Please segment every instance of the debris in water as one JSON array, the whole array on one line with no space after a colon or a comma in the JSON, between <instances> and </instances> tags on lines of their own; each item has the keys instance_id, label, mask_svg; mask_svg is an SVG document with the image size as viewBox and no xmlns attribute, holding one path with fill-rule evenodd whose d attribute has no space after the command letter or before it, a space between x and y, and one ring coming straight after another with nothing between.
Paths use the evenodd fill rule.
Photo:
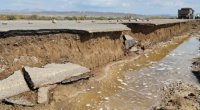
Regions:
<instances>
[{"instance_id":1,"label":"debris in water","mask_svg":"<svg viewBox=\"0 0 200 110\"><path fill-rule=\"evenodd\" d=\"M150 76L150 74L146 74L146 76Z\"/></svg>"},{"instance_id":2,"label":"debris in water","mask_svg":"<svg viewBox=\"0 0 200 110\"><path fill-rule=\"evenodd\" d=\"M169 54L172 56L173 56L177 55L174 53Z\"/></svg>"},{"instance_id":3,"label":"debris in water","mask_svg":"<svg viewBox=\"0 0 200 110\"><path fill-rule=\"evenodd\" d=\"M153 67L149 67L153 69L157 67L151 66Z\"/></svg>"},{"instance_id":4,"label":"debris in water","mask_svg":"<svg viewBox=\"0 0 200 110\"><path fill-rule=\"evenodd\" d=\"M99 91L96 93L100 94L103 92Z\"/></svg>"},{"instance_id":5,"label":"debris in water","mask_svg":"<svg viewBox=\"0 0 200 110\"><path fill-rule=\"evenodd\" d=\"M120 84L127 86L127 84L123 82Z\"/></svg>"},{"instance_id":6,"label":"debris in water","mask_svg":"<svg viewBox=\"0 0 200 110\"><path fill-rule=\"evenodd\" d=\"M162 71L166 69L165 67L161 68L157 68L157 70Z\"/></svg>"},{"instance_id":7,"label":"debris in water","mask_svg":"<svg viewBox=\"0 0 200 110\"><path fill-rule=\"evenodd\" d=\"M109 97L106 97L103 99L108 100L109 100Z\"/></svg>"},{"instance_id":8,"label":"debris in water","mask_svg":"<svg viewBox=\"0 0 200 110\"><path fill-rule=\"evenodd\" d=\"M147 97L148 99L152 99L152 97Z\"/></svg>"},{"instance_id":9,"label":"debris in water","mask_svg":"<svg viewBox=\"0 0 200 110\"><path fill-rule=\"evenodd\" d=\"M121 79L117 79L121 84L126 86L127 84Z\"/></svg>"},{"instance_id":10,"label":"debris in water","mask_svg":"<svg viewBox=\"0 0 200 110\"><path fill-rule=\"evenodd\" d=\"M148 83L143 83L143 86L146 86L147 84Z\"/></svg>"},{"instance_id":11,"label":"debris in water","mask_svg":"<svg viewBox=\"0 0 200 110\"><path fill-rule=\"evenodd\" d=\"M126 89L120 86L118 86L118 88L123 90Z\"/></svg>"},{"instance_id":12,"label":"debris in water","mask_svg":"<svg viewBox=\"0 0 200 110\"><path fill-rule=\"evenodd\" d=\"M92 105L90 104L86 104L86 107L90 107Z\"/></svg>"},{"instance_id":13,"label":"debris in water","mask_svg":"<svg viewBox=\"0 0 200 110\"><path fill-rule=\"evenodd\" d=\"M139 67L142 66L138 64L135 66Z\"/></svg>"},{"instance_id":14,"label":"debris in water","mask_svg":"<svg viewBox=\"0 0 200 110\"><path fill-rule=\"evenodd\" d=\"M162 66L165 64L161 63L158 65Z\"/></svg>"},{"instance_id":15,"label":"debris in water","mask_svg":"<svg viewBox=\"0 0 200 110\"><path fill-rule=\"evenodd\" d=\"M153 94L151 93L147 93L147 95L151 96Z\"/></svg>"},{"instance_id":16,"label":"debris in water","mask_svg":"<svg viewBox=\"0 0 200 110\"><path fill-rule=\"evenodd\" d=\"M170 67L166 68L169 70L173 70L174 69Z\"/></svg>"},{"instance_id":17,"label":"debris in water","mask_svg":"<svg viewBox=\"0 0 200 110\"><path fill-rule=\"evenodd\" d=\"M123 82L123 80L121 79L116 79L120 82Z\"/></svg>"},{"instance_id":18,"label":"debris in water","mask_svg":"<svg viewBox=\"0 0 200 110\"><path fill-rule=\"evenodd\" d=\"M178 56L182 56L182 54L180 53L178 54L176 55Z\"/></svg>"}]
</instances>

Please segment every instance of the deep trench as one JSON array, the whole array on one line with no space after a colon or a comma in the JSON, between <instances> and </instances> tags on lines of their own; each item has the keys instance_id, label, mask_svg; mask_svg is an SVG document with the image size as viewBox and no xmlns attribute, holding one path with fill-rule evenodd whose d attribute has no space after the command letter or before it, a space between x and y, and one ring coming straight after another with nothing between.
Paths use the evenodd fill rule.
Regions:
<instances>
[{"instance_id":1,"label":"deep trench","mask_svg":"<svg viewBox=\"0 0 200 110\"><path fill-rule=\"evenodd\" d=\"M180 24L175 24L155 26L147 26L133 25L129 24L128 26L133 30L131 31L117 32L92 33L94 34L84 33L78 33L74 32L70 33L65 31L64 32L56 31L53 33L47 33L41 34L39 33L35 34L35 32L26 34L19 33L19 34L13 33L9 34L5 34L1 37L0 42L0 48L1 52L0 58L3 58L4 62L3 62L7 67L7 69L1 73L0 78L2 79L10 75L14 71L20 69L22 65L31 66L42 66L48 63L63 63L67 61L79 64L85 66L94 70L99 67L103 66L109 63L109 62L118 61L126 57L126 55L124 52L123 34L128 34L140 41L141 46L145 46L145 50L161 42L165 42L171 39L176 35L179 35L193 27L193 23L178 23ZM37 58L37 62L34 62L32 57ZM18 62L13 62L16 58ZM152 40L150 44L148 39ZM20 58L24 55L25 57Z\"/></svg>"}]
</instances>

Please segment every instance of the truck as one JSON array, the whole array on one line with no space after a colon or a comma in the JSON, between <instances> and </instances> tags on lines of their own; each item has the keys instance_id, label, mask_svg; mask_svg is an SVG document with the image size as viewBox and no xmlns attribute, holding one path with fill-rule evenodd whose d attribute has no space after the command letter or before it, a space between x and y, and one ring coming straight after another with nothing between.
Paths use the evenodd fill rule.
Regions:
<instances>
[{"instance_id":1,"label":"truck","mask_svg":"<svg viewBox=\"0 0 200 110\"><path fill-rule=\"evenodd\" d=\"M200 13L198 13L197 15L196 13L195 19L200 19Z\"/></svg>"},{"instance_id":2,"label":"truck","mask_svg":"<svg viewBox=\"0 0 200 110\"><path fill-rule=\"evenodd\" d=\"M194 10L191 8L182 8L178 10L178 19L194 19Z\"/></svg>"}]
</instances>

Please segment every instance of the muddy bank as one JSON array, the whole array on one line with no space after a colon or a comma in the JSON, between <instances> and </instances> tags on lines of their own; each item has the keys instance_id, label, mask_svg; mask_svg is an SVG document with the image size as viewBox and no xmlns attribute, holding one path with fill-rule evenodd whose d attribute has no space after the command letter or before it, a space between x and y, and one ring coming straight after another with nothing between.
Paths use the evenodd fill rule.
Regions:
<instances>
[{"instance_id":1,"label":"muddy bank","mask_svg":"<svg viewBox=\"0 0 200 110\"><path fill-rule=\"evenodd\" d=\"M154 110L199 110L200 108L199 99L200 101L200 90L199 86L194 85L186 83L180 82L175 82L177 83L173 83L168 86L163 90L165 92L162 95L161 104L159 106L155 107L154 106Z\"/></svg>"},{"instance_id":2,"label":"muddy bank","mask_svg":"<svg viewBox=\"0 0 200 110\"><path fill-rule=\"evenodd\" d=\"M195 58L195 60L192 65L192 71L200 80L200 58Z\"/></svg>"}]
</instances>

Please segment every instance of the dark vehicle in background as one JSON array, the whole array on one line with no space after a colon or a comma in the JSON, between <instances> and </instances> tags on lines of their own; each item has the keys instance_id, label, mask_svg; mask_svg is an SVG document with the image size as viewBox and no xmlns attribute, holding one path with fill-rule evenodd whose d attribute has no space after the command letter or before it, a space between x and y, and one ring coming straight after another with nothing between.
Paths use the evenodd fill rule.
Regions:
<instances>
[{"instance_id":1,"label":"dark vehicle in background","mask_svg":"<svg viewBox=\"0 0 200 110\"><path fill-rule=\"evenodd\" d=\"M197 15L196 13L195 19L200 19L200 13L198 13Z\"/></svg>"},{"instance_id":2,"label":"dark vehicle in background","mask_svg":"<svg viewBox=\"0 0 200 110\"><path fill-rule=\"evenodd\" d=\"M194 17L194 10L191 8L182 8L178 10L178 19L193 19Z\"/></svg>"}]
</instances>

